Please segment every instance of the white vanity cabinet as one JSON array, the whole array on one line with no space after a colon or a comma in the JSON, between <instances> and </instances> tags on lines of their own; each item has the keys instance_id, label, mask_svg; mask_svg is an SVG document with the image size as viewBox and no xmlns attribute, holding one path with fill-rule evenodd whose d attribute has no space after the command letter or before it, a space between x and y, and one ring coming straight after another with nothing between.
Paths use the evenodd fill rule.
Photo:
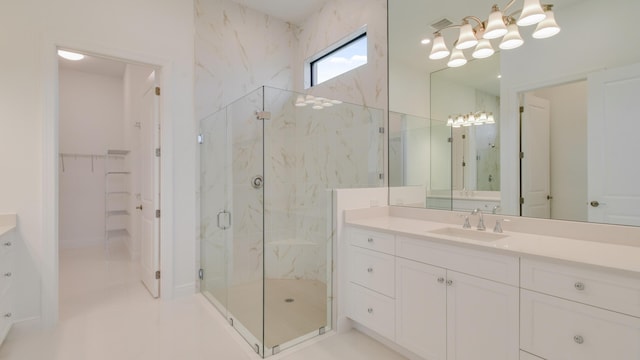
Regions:
<instances>
[{"instance_id":1,"label":"white vanity cabinet","mask_svg":"<svg viewBox=\"0 0 640 360\"><path fill-rule=\"evenodd\" d=\"M13 298L12 283L15 275L14 262L13 262L15 242L13 230L0 236L0 344L3 342L9 331L13 322Z\"/></svg>"},{"instance_id":2,"label":"white vanity cabinet","mask_svg":"<svg viewBox=\"0 0 640 360\"><path fill-rule=\"evenodd\" d=\"M519 297L517 284L518 258L435 243L426 240L397 237L396 282L396 342L425 359L447 359L451 360L474 359L509 360L518 358L518 309ZM516 279L512 276L511 271L515 271ZM424 259L429 259L430 263L424 263Z\"/></svg>"},{"instance_id":3,"label":"white vanity cabinet","mask_svg":"<svg viewBox=\"0 0 640 360\"><path fill-rule=\"evenodd\" d=\"M640 358L640 277L626 274L596 270L576 265L569 265L522 258L521 303L521 349L547 360L562 359L593 360L597 359L636 360Z\"/></svg>"},{"instance_id":4,"label":"white vanity cabinet","mask_svg":"<svg viewBox=\"0 0 640 360\"><path fill-rule=\"evenodd\" d=\"M348 283L346 307L347 316L361 324L425 359L434 360L462 360L466 359L509 360L517 359L519 355L518 336L518 258L456 246L450 246L427 240L410 238L356 228L348 228L349 239L347 261Z\"/></svg>"}]
</instances>

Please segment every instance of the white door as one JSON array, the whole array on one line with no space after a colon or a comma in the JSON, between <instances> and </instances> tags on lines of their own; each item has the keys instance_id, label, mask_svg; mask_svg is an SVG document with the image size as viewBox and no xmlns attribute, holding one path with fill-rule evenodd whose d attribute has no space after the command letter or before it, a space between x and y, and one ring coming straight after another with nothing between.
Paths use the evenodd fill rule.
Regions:
<instances>
[{"instance_id":1,"label":"white door","mask_svg":"<svg viewBox=\"0 0 640 360\"><path fill-rule=\"evenodd\" d=\"M447 299L446 290L446 270L441 268L397 257L396 270L396 342L406 348L425 359L446 359L446 303Z\"/></svg>"},{"instance_id":2,"label":"white door","mask_svg":"<svg viewBox=\"0 0 640 360\"><path fill-rule=\"evenodd\" d=\"M640 169L638 157L640 153L640 142L638 138L640 131L640 119L638 115L640 108L640 63L629 66L606 70L588 76L589 99L588 104L588 180L588 215L589 221L640 226L640 186L635 180L640 177Z\"/></svg>"},{"instance_id":3,"label":"white door","mask_svg":"<svg viewBox=\"0 0 640 360\"><path fill-rule=\"evenodd\" d=\"M141 129L140 134L140 185L142 214L141 221L141 269L142 281L153 297L158 297L160 289L160 253L159 249L160 243L159 229L160 218L156 216L156 210L160 210L160 198L159 194L160 188L160 159L155 150L160 148L159 100L156 94L155 70L148 78L148 86L142 97L140 120Z\"/></svg>"},{"instance_id":4,"label":"white door","mask_svg":"<svg viewBox=\"0 0 640 360\"><path fill-rule=\"evenodd\" d=\"M529 217L550 218L550 105L548 100L536 97L531 94L525 94L521 124L521 147L523 155L521 162L521 196L524 201L521 206L521 215Z\"/></svg>"},{"instance_id":5,"label":"white door","mask_svg":"<svg viewBox=\"0 0 640 360\"><path fill-rule=\"evenodd\" d=\"M447 320L447 360L507 360L518 359L519 353L519 288L447 270L447 304L446 308Z\"/></svg>"}]
</instances>

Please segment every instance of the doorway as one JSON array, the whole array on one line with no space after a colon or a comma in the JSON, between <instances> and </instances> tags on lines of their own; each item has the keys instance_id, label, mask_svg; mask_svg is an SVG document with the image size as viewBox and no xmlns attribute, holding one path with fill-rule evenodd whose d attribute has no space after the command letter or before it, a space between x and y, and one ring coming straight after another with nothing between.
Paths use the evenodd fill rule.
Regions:
<instances>
[{"instance_id":1,"label":"doorway","mask_svg":"<svg viewBox=\"0 0 640 360\"><path fill-rule=\"evenodd\" d=\"M578 221L587 221L587 100L587 80L579 80L569 83L549 86L524 93L522 98L521 131L521 215L534 217Z\"/></svg>"},{"instance_id":2,"label":"doorway","mask_svg":"<svg viewBox=\"0 0 640 360\"><path fill-rule=\"evenodd\" d=\"M145 286L153 298L160 296L159 229L159 217L155 216L160 207L160 167L159 68L73 51L80 60L58 59L58 99L59 119L58 128L59 162L58 166L59 308L61 319L70 315L69 311L77 311L111 299L106 295L116 289L131 288L146 293Z\"/></svg>"}]
</instances>

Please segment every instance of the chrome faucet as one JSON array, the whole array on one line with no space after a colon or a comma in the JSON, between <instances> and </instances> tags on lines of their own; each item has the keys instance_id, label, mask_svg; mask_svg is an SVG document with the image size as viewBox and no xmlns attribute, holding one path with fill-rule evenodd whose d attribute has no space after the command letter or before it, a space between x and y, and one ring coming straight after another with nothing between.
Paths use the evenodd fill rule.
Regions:
<instances>
[{"instance_id":1,"label":"chrome faucet","mask_svg":"<svg viewBox=\"0 0 640 360\"><path fill-rule=\"evenodd\" d=\"M484 224L482 211L481 210L480 208L475 208L471 213L471 215L479 214L479 221L477 226L477 230L482 231L486 230L486 228Z\"/></svg>"}]
</instances>

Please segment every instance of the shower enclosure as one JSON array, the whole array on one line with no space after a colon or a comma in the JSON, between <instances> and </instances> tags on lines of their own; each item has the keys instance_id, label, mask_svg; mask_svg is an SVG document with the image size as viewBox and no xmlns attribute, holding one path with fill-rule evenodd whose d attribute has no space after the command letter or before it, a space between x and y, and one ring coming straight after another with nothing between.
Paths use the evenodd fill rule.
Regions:
<instances>
[{"instance_id":1,"label":"shower enclosure","mask_svg":"<svg viewBox=\"0 0 640 360\"><path fill-rule=\"evenodd\" d=\"M383 186L383 111L324 98L316 98L274 88L261 87L200 121L200 220L201 250L200 290L263 358L332 329L333 211L333 189L339 188Z\"/></svg>"}]
</instances>

